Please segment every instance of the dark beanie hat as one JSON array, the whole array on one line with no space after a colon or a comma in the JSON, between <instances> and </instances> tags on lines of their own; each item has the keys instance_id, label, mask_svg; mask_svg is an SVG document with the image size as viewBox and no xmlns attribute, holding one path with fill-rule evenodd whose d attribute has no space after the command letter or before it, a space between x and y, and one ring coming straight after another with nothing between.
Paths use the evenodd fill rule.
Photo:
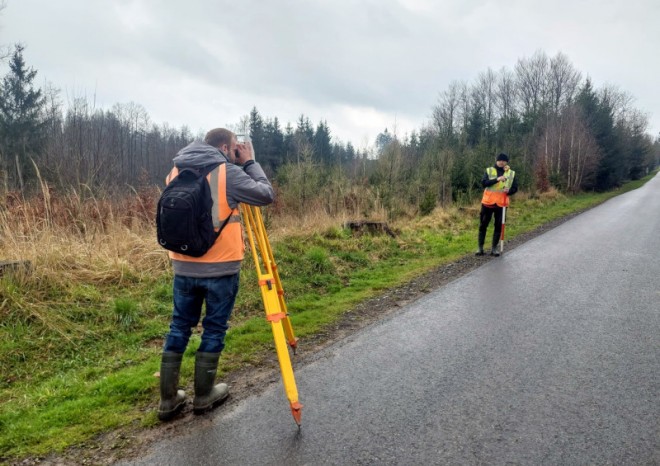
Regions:
<instances>
[{"instance_id":1,"label":"dark beanie hat","mask_svg":"<svg viewBox=\"0 0 660 466\"><path fill-rule=\"evenodd\" d=\"M504 161L508 162L509 160L509 159L508 155L504 153L500 153L497 157L496 161Z\"/></svg>"}]
</instances>

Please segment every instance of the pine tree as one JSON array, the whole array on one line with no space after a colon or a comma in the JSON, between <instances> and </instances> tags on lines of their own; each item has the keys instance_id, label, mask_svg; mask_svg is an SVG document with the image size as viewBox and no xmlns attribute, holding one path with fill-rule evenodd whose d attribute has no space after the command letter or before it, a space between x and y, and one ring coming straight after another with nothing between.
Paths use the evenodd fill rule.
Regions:
<instances>
[{"instance_id":1,"label":"pine tree","mask_svg":"<svg viewBox=\"0 0 660 466\"><path fill-rule=\"evenodd\" d=\"M264 154L265 145L265 136L263 120L255 105L251 110L249 118L249 126L250 136L255 154L258 159L262 158Z\"/></svg>"},{"instance_id":2,"label":"pine tree","mask_svg":"<svg viewBox=\"0 0 660 466\"><path fill-rule=\"evenodd\" d=\"M264 127L264 152L261 158L263 164L265 164L274 172L283 163L284 140L284 136L281 130L278 118L276 116L273 120L268 119Z\"/></svg>"},{"instance_id":3,"label":"pine tree","mask_svg":"<svg viewBox=\"0 0 660 466\"><path fill-rule=\"evenodd\" d=\"M596 175L596 189L603 190L611 189L619 184L624 177L625 168L622 163L622 158L618 146L618 140L615 134L613 110L609 102L599 97L593 89L590 79L588 77L577 98L577 102L598 145L601 155Z\"/></svg>"},{"instance_id":4,"label":"pine tree","mask_svg":"<svg viewBox=\"0 0 660 466\"><path fill-rule=\"evenodd\" d=\"M330 131L327 122L322 121L318 123L313 139L314 150L316 158L322 163L327 166L329 166L333 164Z\"/></svg>"},{"instance_id":5,"label":"pine tree","mask_svg":"<svg viewBox=\"0 0 660 466\"><path fill-rule=\"evenodd\" d=\"M295 132L298 137L301 138L301 142L307 143L313 147L314 131L313 127L309 118L302 114L299 118L297 123L297 127Z\"/></svg>"},{"instance_id":6,"label":"pine tree","mask_svg":"<svg viewBox=\"0 0 660 466\"><path fill-rule=\"evenodd\" d=\"M293 163L296 159L296 149L295 144L294 131L292 126L290 122L288 122L286 127L283 139L283 163Z\"/></svg>"},{"instance_id":7,"label":"pine tree","mask_svg":"<svg viewBox=\"0 0 660 466\"><path fill-rule=\"evenodd\" d=\"M17 44L9 63L10 71L3 79L0 89L0 142L2 149L2 163L7 169L13 165L20 190L24 191L30 169L29 159L31 155L37 154L43 143L42 129L44 125L43 109L45 104L45 100L40 89L35 89L33 83L37 71L31 68L27 68L23 56L24 47Z\"/></svg>"},{"instance_id":8,"label":"pine tree","mask_svg":"<svg viewBox=\"0 0 660 466\"><path fill-rule=\"evenodd\" d=\"M377 152L379 156L383 154L386 149L394 140L392 136L386 127L383 132L378 134L375 141L376 147Z\"/></svg>"}]
</instances>

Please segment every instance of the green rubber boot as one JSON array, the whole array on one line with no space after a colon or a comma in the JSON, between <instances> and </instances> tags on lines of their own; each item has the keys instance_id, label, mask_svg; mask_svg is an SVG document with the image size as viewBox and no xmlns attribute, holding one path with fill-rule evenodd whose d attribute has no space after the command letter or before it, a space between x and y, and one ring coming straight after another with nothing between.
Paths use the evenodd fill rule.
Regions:
<instances>
[{"instance_id":1,"label":"green rubber boot","mask_svg":"<svg viewBox=\"0 0 660 466\"><path fill-rule=\"evenodd\" d=\"M171 419L179 413L185 404L185 392L182 390L178 390L178 386L180 369L183 354L171 352L163 352L162 355L160 373L160 395L161 397L158 414L158 418L162 421L167 421Z\"/></svg>"},{"instance_id":2,"label":"green rubber boot","mask_svg":"<svg viewBox=\"0 0 660 466\"><path fill-rule=\"evenodd\" d=\"M484 244L485 240L486 232L483 232L479 231L478 238L478 251L474 254L477 256L482 256L485 254L484 251Z\"/></svg>"},{"instance_id":3,"label":"green rubber boot","mask_svg":"<svg viewBox=\"0 0 660 466\"><path fill-rule=\"evenodd\" d=\"M195 378L194 382L195 396L193 402L193 410L195 414L200 414L216 406L227 398L229 394L228 386L224 383L214 385L220 353L213 353L197 352L195 364Z\"/></svg>"}]
</instances>

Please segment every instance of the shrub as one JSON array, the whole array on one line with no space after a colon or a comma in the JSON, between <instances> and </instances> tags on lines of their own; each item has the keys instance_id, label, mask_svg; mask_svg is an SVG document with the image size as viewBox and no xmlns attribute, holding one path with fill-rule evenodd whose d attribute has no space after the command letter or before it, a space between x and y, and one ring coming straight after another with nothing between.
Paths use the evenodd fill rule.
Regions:
<instances>
[{"instance_id":1,"label":"shrub","mask_svg":"<svg viewBox=\"0 0 660 466\"><path fill-rule=\"evenodd\" d=\"M434 193L429 191L425 194L420 203L419 206L420 215L424 216L428 215L433 211L436 206L436 197Z\"/></svg>"}]
</instances>

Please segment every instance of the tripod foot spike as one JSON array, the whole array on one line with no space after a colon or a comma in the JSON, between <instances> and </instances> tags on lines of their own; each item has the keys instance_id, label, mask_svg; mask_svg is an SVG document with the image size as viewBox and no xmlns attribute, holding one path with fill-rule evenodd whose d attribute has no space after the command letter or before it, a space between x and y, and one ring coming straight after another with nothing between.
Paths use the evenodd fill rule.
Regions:
<instances>
[{"instance_id":1,"label":"tripod foot spike","mask_svg":"<svg viewBox=\"0 0 660 466\"><path fill-rule=\"evenodd\" d=\"M291 402L291 411L293 416L296 423L300 428L301 425L301 413L303 406L301 403L297 402L293 402L292 404Z\"/></svg>"},{"instance_id":2,"label":"tripod foot spike","mask_svg":"<svg viewBox=\"0 0 660 466\"><path fill-rule=\"evenodd\" d=\"M298 339L299 338L296 338L291 341L288 342L292 350L294 355L296 354Z\"/></svg>"}]
</instances>

